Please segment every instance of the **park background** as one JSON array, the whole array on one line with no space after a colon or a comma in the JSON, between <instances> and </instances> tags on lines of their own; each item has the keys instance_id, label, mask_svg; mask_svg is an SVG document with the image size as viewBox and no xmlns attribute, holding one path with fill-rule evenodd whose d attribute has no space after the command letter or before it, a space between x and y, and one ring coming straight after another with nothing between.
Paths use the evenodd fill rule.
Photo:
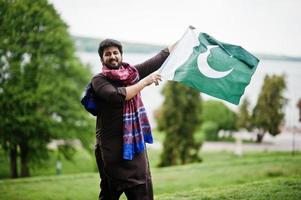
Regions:
<instances>
[{"instance_id":1,"label":"park background","mask_svg":"<svg viewBox=\"0 0 301 200\"><path fill-rule=\"evenodd\" d=\"M266 134L262 142L258 144L254 142L256 134L243 129L235 132L230 131L232 138L219 141L208 141L204 138L199 154L202 162L162 168L158 168L165 134L156 129L156 110L162 105L164 98L161 92L165 83L158 87L151 86L143 91L142 97L155 132L155 144L148 146L156 199L295 199L299 199L301 195L300 168L301 159L299 151L301 142L297 103L301 96L301 78L300 37L300 15L298 11L301 7L300 2L295 0L285 1L237 1L193 1L183 4L173 3L169 1L138 1L50 1L64 20L69 26L69 32L76 47L76 54L84 64L87 64L93 75L98 73L101 67L98 56L96 52L98 43L104 38L111 37L121 40L125 45L124 60L134 64L142 62L181 37L187 26L192 24L202 31L207 32L222 41L241 45L259 57L260 63L243 97L250 99L250 110L255 106L263 84L265 75L284 74L287 86L284 95L288 100L284 108L285 117L281 133L275 137ZM32 178L22 178L14 180L9 180L9 168L8 155L1 148L0 173L0 199L92 199L97 197L99 180L93 155L93 143L89 143L90 148L85 148L75 139L71 144L75 146L67 155L72 155L69 160L59 154L59 147L65 140L53 140L46 145L51 152L49 159L31 167ZM238 107L202 94L203 101L214 100L221 102L231 110L237 112ZM244 139L242 145L236 138ZM58 168L58 158L62 162ZM6 113L1 111L3 119ZM79 90L84 91L84 87Z\"/></svg>"}]
</instances>

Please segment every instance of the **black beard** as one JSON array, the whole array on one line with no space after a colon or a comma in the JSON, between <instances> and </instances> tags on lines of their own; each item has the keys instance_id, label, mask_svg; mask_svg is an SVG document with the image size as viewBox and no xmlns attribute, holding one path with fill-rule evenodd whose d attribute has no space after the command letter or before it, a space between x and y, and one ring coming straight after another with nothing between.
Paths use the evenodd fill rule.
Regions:
<instances>
[{"instance_id":1,"label":"black beard","mask_svg":"<svg viewBox=\"0 0 301 200\"><path fill-rule=\"evenodd\" d=\"M106 67L110 69L114 69L112 70L116 69L115 70L120 68L121 64L122 63L118 64L119 65L115 66L109 64L105 64Z\"/></svg>"}]
</instances>

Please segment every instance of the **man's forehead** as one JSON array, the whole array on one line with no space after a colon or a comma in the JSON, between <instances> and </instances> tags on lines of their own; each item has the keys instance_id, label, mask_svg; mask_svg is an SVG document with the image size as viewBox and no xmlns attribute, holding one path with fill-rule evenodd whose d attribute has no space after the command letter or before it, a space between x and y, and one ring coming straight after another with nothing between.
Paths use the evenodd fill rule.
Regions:
<instances>
[{"instance_id":1,"label":"man's forehead","mask_svg":"<svg viewBox=\"0 0 301 200\"><path fill-rule=\"evenodd\" d=\"M104 48L104 52L109 51L119 51L118 47L112 46Z\"/></svg>"}]
</instances>

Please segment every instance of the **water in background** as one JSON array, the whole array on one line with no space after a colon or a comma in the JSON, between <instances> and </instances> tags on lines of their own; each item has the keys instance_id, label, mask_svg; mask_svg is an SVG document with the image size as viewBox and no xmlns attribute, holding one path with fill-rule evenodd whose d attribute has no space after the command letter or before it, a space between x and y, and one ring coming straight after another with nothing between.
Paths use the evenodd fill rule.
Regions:
<instances>
[{"instance_id":1,"label":"water in background","mask_svg":"<svg viewBox=\"0 0 301 200\"><path fill-rule=\"evenodd\" d=\"M297 102L301 97L301 62L297 62L274 60L261 60L255 73L253 76L249 86L248 85L242 98L247 97L251 103L251 107L255 106L257 99L259 94L266 74L272 75L273 74L285 74L286 76L287 89L284 96L288 99L288 103L285 108L285 114L286 126L295 126L300 127L301 125L298 121L298 109L296 106ZM153 115L154 110L158 108L162 104L164 99L160 93L164 84L164 81L162 85L156 86L152 85L146 88L142 92L142 98L152 125L155 126L155 121ZM101 64L97 53L79 52L78 55L84 64L89 64L92 68L93 75L99 73L101 68ZM155 54L129 54L124 53L124 61L129 63L133 65L144 61ZM222 101L234 110L237 110L238 106L233 105L224 101ZM202 94L203 99L217 99L206 95Z\"/></svg>"}]
</instances>

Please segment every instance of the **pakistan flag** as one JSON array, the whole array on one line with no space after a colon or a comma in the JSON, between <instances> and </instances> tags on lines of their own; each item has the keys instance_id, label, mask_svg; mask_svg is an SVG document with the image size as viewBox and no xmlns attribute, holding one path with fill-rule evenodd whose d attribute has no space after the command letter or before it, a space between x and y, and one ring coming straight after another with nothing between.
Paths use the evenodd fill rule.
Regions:
<instances>
[{"instance_id":1,"label":"pakistan flag","mask_svg":"<svg viewBox=\"0 0 301 200\"><path fill-rule=\"evenodd\" d=\"M259 60L240 46L233 45L220 42L212 37L205 33L201 33L192 27L189 27L170 55L159 70L159 73L162 75L163 79L176 81L198 90L209 95L222 99L234 104L239 104L240 98L244 94L245 88L250 82L251 78L254 73L259 62Z\"/></svg>"}]
</instances>

